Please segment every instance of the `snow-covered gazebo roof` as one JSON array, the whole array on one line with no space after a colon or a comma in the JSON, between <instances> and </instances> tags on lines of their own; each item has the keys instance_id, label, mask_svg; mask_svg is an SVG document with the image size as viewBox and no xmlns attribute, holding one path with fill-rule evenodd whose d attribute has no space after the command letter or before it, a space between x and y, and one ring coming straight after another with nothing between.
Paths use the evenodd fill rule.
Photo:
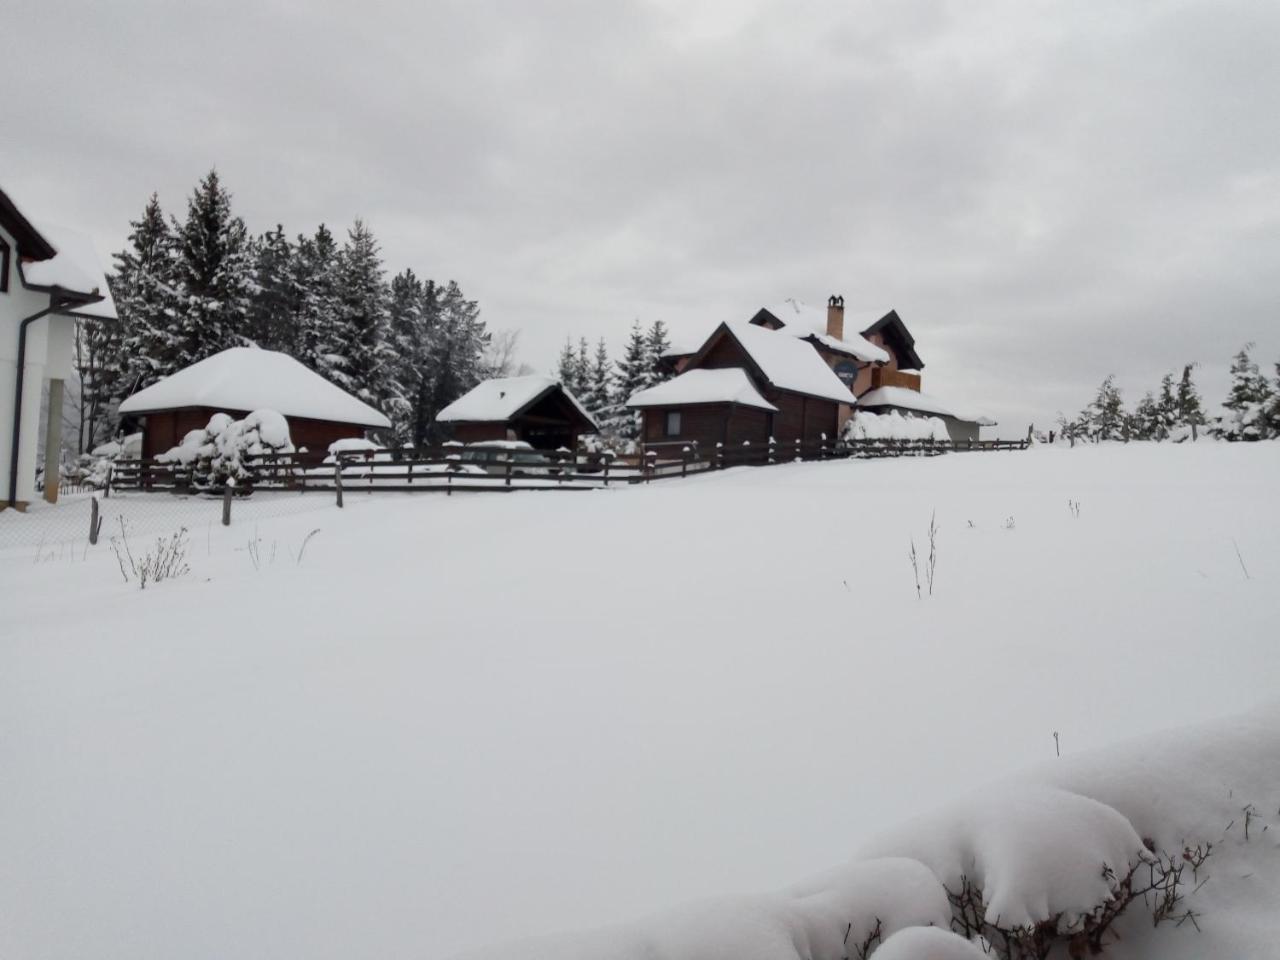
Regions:
<instances>
[{"instance_id":1,"label":"snow-covered gazebo roof","mask_svg":"<svg viewBox=\"0 0 1280 960\"><path fill-rule=\"evenodd\" d=\"M531 407L548 394L558 389L594 431L597 427L593 419L573 394L557 379L540 375L522 376L490 379L482 382L440 411L436 418L439 423L489 423L510 421Z\"/></svg>"},{"instance_id":2,"label":"snow-covered gazebo roof","mask_svg":"<svg viewBox=\"0 0 1280 960\"><path fill-rule=\"evenodd\" d=\"M775 412L778 408L763 398L742 369L736 368L696 368L658 385L635 393L626 401L629 408L664 407L716 403L733 403Z\"/></svg>"},{"instance_id":3,"label":"snow-covered gazebo roof","mask_svg":"<svg viewBox=\"0 0 1280 960\"><path fill-rule=\"evenodd\" d=\"M391 423L385 415L335 385L287 354L250 347L235 347L206 358L167 377L126 399L118 408L122 414L139 414L184 408L199 407L230 411L274 410L286 416L349 424L372 428L389 428Z\"/></svg>"}]
</instances>

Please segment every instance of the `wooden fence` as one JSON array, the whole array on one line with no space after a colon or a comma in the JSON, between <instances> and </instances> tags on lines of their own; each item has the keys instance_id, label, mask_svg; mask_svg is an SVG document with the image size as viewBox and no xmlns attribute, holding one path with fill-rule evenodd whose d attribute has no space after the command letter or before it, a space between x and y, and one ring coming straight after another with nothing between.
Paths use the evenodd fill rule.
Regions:
<instances>
[{"instance_id":1,"label":"wooden fence","mask_svg":"<svg viewBox=\"0 0 1280 960\"><path fill-rule=\"evenodd\" d=\"M578 490L646 482L741 466L764 466L796 461L933 456L951 452L1023 450L1027 441L858 440L849 442L716 444L711 450L695 443L653 444L640 453L625 455L579 451L540 452L531 457L528 451L489 449L483 451L453 446L343 453L319 466L290 454L267 454L245 459L248 477L238 485L246 492L252 489L334 492L368 490L399 492L510 492L514 490ZM116 489L180 493L221 491L221 483L211 487L192 466L145 459L115 461L110 485Z\"/></svg>"}]
</instances>

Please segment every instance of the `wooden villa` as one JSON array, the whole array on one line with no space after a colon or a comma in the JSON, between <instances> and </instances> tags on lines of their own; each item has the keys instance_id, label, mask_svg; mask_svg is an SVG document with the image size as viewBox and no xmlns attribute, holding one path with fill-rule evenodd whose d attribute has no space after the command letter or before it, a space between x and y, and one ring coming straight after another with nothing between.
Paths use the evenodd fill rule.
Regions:
<instances>
[{"instance_id":1,"label":"wooden villa","mask_svg":"<svg viewBox=\"0 0 1280 960\"><path fill-rule=\"evenodd\" d=\"M896 411L908 416L937 416L943 420L953 441L977 440L979 427L993 424L989 419L959 415L942 402L921 392L923 362L916 350L915 340L895 309L858 333L846 332L843 297L830 297L825 313L792 301L758 310L747 322L723 323L697 348L673 348L662 359L675 378L631 396L627 406L643 413L645 447L678 449L695 441L701 446L774 440L781 444L835 441L855 408L878 413Z\"/></svg>"}]
</instances>

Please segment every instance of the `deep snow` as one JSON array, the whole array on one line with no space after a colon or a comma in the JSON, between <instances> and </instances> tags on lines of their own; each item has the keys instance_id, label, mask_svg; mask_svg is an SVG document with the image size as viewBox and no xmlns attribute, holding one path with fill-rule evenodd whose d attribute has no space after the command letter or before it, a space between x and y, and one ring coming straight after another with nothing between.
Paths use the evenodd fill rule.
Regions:
<instances>
[{"instance_id":1,"label":"deep snow","mask_svg":"<svg viewBox=\"0 0 1280 960\"><path fill-rule=\"evenodd\" d=\"M773 890L844 860L906 822L1053 755L1059 733L1064 777L1079 753L1136 734L1233 712L1280 691L1280 654L1276 650L1280 444L1086 448L779 466L607 491L499 496L348 495L348 506L258 522L255 535L278 548L276 563L251 563L246 524L203 533L212 504L193 499L191 575L141 592L122 583L105 542L80 563L35 563L28 547L7 550L0 516L0 770L0 955L19 957L432 957L521 936L624 921L692 899ZM935 596L917 601L906 553L911 536L921 548L934 509L941 529ZM1223 778L1191 755L1186 774L1196 796L1216 798ZM300 567L288 556L318 526ZM1141 788L1100 782L1095 794Z\"/></svg>"}]
</instances>

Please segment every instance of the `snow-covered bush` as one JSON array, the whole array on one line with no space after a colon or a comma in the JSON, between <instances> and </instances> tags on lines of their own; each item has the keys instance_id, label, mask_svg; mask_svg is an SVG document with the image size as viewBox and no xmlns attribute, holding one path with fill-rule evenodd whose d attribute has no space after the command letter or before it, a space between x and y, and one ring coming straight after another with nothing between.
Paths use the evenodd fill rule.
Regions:
<instances>
[{"instance_id":1,"label":"snow-covered bush","mask_svg":"<svg viewBox=\"0 0 1280 960\"><path fill-rule=\"evenodd\" d=\"M906 416L894 410L886 414L876 414L865 411L855 411L852 417L845 423L841 437L844 442L872 440L924 440L949 441L949 436L944 422L938 417Z\"/></svg>"},{"instance_id":2,"label":"snow-covered bush","mask_svg":"<svg viewBox=\"0 0 1280 960\"><path fill-rule=\"evenodd\" d=\"M887 938L875 953L876 960L989 960L988 955L976 944L958 935L937 927L911 927L902 930Z\"/></svg>"},{"instance_id":3,"label":"snow-covered bush","mask_svg":"<svg viewBox=\"0 0 1280 960\"><path fill-rule=\"evenodd\" d=\"M192 483L199 489L220 488L229 480L239 485L252 485L258 471L250 458L265 454L294 452L287 421L281 414L272 410L257 410L238 421L223 413L213 414L205 428L188 432L179 445L157 456L157 462L188 466L192 471Z\"/></svg>"}]
</instances>

